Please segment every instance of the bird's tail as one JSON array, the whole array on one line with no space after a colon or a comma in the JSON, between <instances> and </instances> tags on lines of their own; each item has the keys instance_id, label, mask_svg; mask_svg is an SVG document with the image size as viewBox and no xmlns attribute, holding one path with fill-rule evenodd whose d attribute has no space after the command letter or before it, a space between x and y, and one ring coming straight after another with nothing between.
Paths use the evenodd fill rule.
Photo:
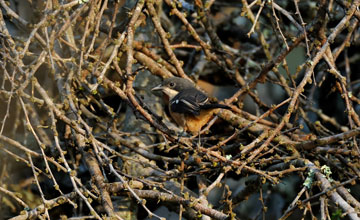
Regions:
<instances>
[{"instance_id":1,"label":"bird's tail","mask_svg":"<svg viewBox=\"0 0 360 220\"><path fill-rule=\"evenodd\" d=\"M217 103L209 103L211 104L206 104L200 107L203 109L213 109L218 108L227 109L231 109L231 107L229 106Z\"/></svg>"}]
</instances>

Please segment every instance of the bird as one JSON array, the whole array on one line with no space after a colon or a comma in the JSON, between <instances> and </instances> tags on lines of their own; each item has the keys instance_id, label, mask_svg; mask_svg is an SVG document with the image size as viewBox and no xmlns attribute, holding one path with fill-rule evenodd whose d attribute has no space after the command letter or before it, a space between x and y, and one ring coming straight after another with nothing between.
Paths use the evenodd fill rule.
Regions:
<instances>
[{"instance_id":1,"label":"bird","mask_svg":"<svg viewBox=\"0 0 360 220\"><path fill-rule=\"evenodd\" d=\"M169 113L172 118L179 126L183 128L183 131L188 132L195 135L199 133L202 127L209 122L212 118L217 109L221 108L224 109L231 109L229 106L217 103L212 103L209 98L206 94L195 87L194 83L190 80L184 78L178 77L171 77L163 80L161 84L153 88L152 87L152 91L161 91L165 95L166 95L169 101L168 105Z\"/></svg>"}]
</instances>

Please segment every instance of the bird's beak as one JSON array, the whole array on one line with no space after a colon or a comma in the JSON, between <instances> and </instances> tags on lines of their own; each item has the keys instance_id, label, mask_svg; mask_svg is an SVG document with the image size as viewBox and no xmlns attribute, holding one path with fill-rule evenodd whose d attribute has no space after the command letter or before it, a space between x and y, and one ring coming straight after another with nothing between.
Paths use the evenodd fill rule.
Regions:
<instances>
[{"instance_id":1,"label":"bird's beak","mask_svg":"<svg viewBox=\"0 0 360 220\"><path fill-rule=\"evenodd\" d=\"M159 84L161 85L155 86L157 87L152 88L152 91L160 91L165 95L169 98L167 99L173 99L171 98L175 97L178 93L179 92L173 89L170 89L169 87Z\"/></svg>"},{"instance_id":2,"label":"bird's beak","mask_svg":"<svg viewBox=\"0 0 360 220\"><path fill-rule=\"evenodd\" d=\"M153 91L160 91L164 90L164 86L162 86L161 84L151 89Z\"/></svg>"}]
</instances>

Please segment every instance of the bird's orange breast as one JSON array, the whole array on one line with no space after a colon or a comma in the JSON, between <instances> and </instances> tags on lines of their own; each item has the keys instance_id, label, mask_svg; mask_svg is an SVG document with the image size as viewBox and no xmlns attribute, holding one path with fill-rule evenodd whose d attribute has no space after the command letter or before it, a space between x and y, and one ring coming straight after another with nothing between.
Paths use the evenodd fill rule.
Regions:
<instances>
[{"instance_id":1,"label":"bird's orange breast","mask_svg":"<svg viewBox=\"0 0 360 220\"><path fill-rule=\"evenodd\" d=\"M186 115L178 113L172 112L170 111L171 116L178 125L184 128L185 131L190 132L195 135L196 134L198 134L202 127L209 122L212 118L214 114L218 109L210 109L208 110L202 110L198 116L192 115Z\"/></svg>"}]
</instances>

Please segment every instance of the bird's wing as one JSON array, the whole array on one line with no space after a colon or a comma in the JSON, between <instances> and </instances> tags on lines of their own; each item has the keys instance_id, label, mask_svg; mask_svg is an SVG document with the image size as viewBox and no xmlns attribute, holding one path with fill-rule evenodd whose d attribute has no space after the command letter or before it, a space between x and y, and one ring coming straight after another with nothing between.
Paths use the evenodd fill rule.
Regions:
<instances>
[{"instance_id":1,"label":"bird's wing","mask_svg":"<svg viewBox=\"0 0 360 220\"><path fill-rule=\"evenodd\" d=\"M190 114L194 115L198 115L200 114L201 106L206 105L204 104L208 102L208 97L202 92L194 88L189 88L191 89L186 89L180 92L170 101L170 105L171 111L178 113Z\"/></svg>"}]
</instances>

